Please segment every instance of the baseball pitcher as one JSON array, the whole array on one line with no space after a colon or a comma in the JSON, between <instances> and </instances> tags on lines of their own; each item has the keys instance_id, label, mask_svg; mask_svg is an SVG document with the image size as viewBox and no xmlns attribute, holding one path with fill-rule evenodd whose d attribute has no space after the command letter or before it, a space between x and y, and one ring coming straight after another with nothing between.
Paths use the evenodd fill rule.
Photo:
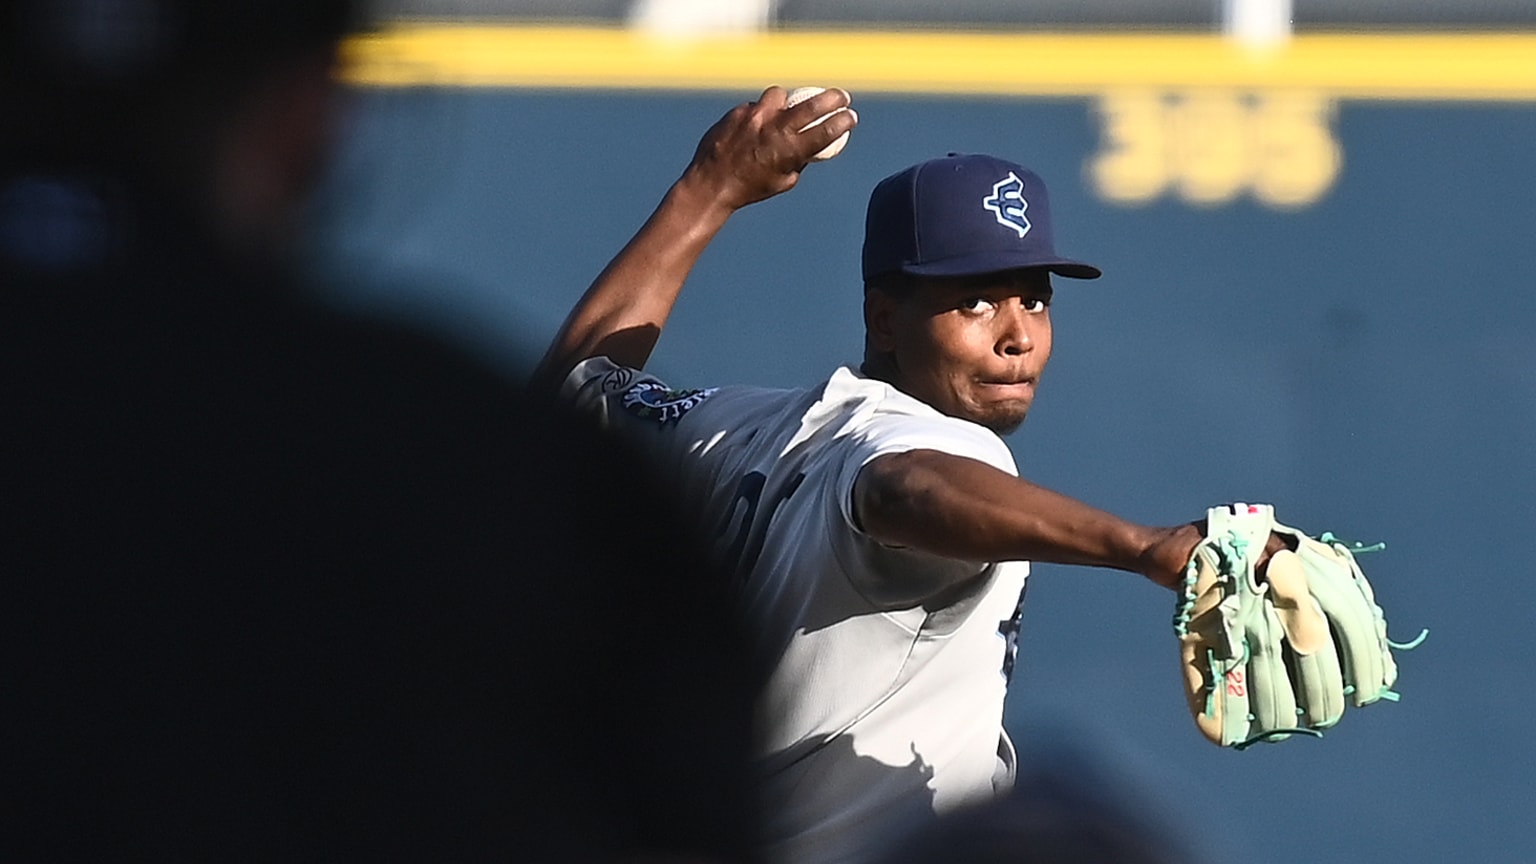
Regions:
<instances>
[{"instance_id":1,"label":"baseball pitcher","mask_svg":"<svg viewBox=\"0 0 1536 864\"><path fill-rule=\"evenodd\" d=\"M1015 772L1014 750L1001 724L1030 560L1127 570L1190 596L1212 595L1188 620L1223 601L1190 567L1205 537L1204 520L1164 528L1135 524L1022 479L1002 436L1023 422L1051 354L1054 279L1096 279L1099 269L1056 252L1050 202L1043 180L1024 166L992 156L951 154L906 168L882 180L870 195L862 254L865 350L861 361L835 370L822 382L797 391L735 386L690 389L663 382L642 370L693 263L734 211L792 188L812 157L857 125L847 92L832 88L788 108L784 89L773 87L729 112L704 135L692 160L640 231L597 278L554 340L536 378L651 450L663 475L682 490L689 513L735 580L762 675L756 730L766 858L796 864L869 860L906 830L1009 789ZM1266 524L1250 534L1241 561L1258 570L1294 541ZM1210 653L1202 644L1193 694L1210 691L1239 655Z\"/></svg>"}]
</instances>

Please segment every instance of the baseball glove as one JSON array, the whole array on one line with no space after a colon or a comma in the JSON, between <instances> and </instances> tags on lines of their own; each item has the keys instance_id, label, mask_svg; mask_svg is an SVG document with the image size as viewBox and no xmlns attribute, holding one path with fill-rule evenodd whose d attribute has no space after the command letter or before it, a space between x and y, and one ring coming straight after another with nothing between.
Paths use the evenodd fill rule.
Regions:
<instances>
[{"instance_id":1,"label":"baseball glove","mask_svg":"<svg viewBox=\"0 0 1536 864\"><path fill-rule=\"evenodd\" d=\"M1349 700L1357 707L1398 697L1391 689L1398 674L1391 650L1416 647L1428 631L1406 646L1388 641L1384 616L1370 585L1355 560L1355 554L1384 548L1345 544L1327 532L1316 539L1275 521L1272 506L1237 504L1209 509L1206 535L1188 562L1174 623L1181 645L1186 700L1199 730L1211 742L1241 750L1254 743L1281 741L1296 733L1316 736L1339 721ZM1288 539L1294 549L1275 552L1261 574L1254 569L1272 531Z\"/></svg>"}]
</instances>

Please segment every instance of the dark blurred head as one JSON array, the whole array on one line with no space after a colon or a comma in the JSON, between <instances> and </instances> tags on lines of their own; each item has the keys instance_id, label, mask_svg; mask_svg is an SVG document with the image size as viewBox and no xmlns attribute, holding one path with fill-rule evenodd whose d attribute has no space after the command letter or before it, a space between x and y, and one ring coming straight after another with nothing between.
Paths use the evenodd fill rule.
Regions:
<instances>
[{"instance_id":1,"label":"dark blurred head","mask_svg":"<svg viewBox=\"0 0 1536 864\"><path fill-rule=\"evenodd\" d=\"M4 13L0 46L0 109L12 118L3 141L5 168L28 173L102 173L176 197L232 234L267 232L308 189L327 146L334 105L333 66L340 38L357 24L353 0L0 0Z\"/></svg>"}]
</instances>

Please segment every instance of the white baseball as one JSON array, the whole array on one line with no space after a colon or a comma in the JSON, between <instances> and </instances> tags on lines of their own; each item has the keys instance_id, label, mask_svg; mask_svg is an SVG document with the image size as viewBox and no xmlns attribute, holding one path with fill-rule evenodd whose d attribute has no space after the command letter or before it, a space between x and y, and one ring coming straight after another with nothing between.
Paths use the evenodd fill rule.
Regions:
<instances>
[{"instance_id":1,"label":"white baseball","mask_svg":"<svg viewBox=\"0 0 1536 864\"><path fill-rule=\"evenodd\" d=\"M838 155L843 149L849 139L849 132L845 132L820 151L811 157L811 161L825 161ZM823 92L826 88L814 86L806 86L794 89L787 96L786 109L793 106ZM822 116L803 127L800 131L803 132L820 124L836 113L849 110L848 108L840 108L835 111Z\"/></svg>"}]
</instances>

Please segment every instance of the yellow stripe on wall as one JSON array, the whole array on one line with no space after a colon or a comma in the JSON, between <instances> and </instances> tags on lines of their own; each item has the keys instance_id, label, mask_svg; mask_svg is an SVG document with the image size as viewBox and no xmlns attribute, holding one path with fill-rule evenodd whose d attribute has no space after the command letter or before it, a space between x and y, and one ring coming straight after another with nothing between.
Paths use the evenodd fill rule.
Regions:
<instances>
[{"instance_id":1,"label":"yellow stripe on wall","mask_svg":"<svg viewBox=\"0 0 1536 864\"><path fill-rule=\"evenodd\" d=\"M1217 34L1118 33L786 31L690 39L665 39L634 30L597 27L399 23L349 41L345 48L345 78L358 85L384 87L460 87L758 91L768 84L822 83L863 93L952 94L1079 97L1122 88L1295 88L1348 99L1536 101L1536 32L1390 33L1304 33L1268 53L1249 50Z\"/></svg>"}]
</instances>

